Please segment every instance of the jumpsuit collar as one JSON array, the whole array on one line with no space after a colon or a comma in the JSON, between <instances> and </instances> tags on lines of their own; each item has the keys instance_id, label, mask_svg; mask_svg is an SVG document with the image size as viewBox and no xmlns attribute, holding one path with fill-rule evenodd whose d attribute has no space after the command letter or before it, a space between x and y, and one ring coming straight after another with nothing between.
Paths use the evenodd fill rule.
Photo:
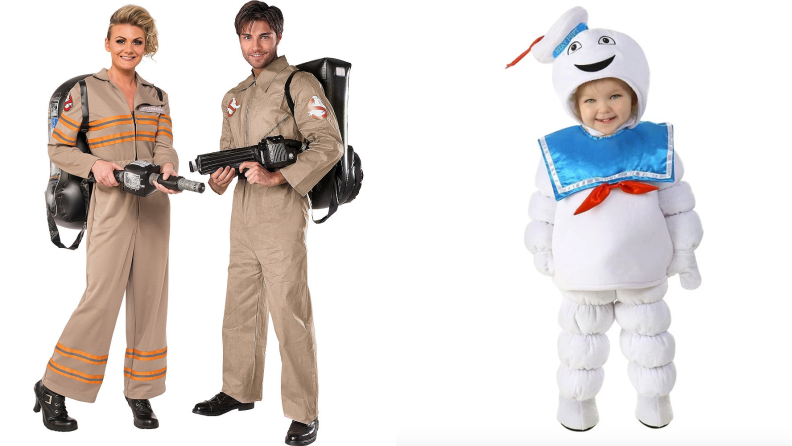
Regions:
<instances>
[{"instance_id":1,"label":"jumpsuit collar","mask_svg":"<svg viewBox=\"0 0 792 446\"><path fill-rule=\"evenodd\" d=\"M265 91L278 75L289 66L285 56L279 56L279 57L266 66L257 78L253 75L251 69L251 75L244 83L247 85L242 90L246 89L255 84L264 87Z\"/></svg>"},{"instance_id":2,"label":"jumpsuit collar","mask_svg":"<svg viewBox=\"0 0 792 446\"><path fill-rule=\"evenodd\" d=\"M153 105L160 105L164 102L158 99L160 98L151 95L151 90L147 89L142 89L139 87L144 86L154 88L153 84L145 80L136 72L135 74L135 78L137 86L135 98L135 107L142 104ZM107 73L107 69L103 68L99 72L94 74L93 76L98 79L112 83L109 78Z\"/></svg>"},{"instance_id":3,"label":"jumpsuit collar","mask_svg":"<svg viewBox=\"0 0 792 446\"><path fill-rule=\"evenodd\" d=\"M107 73L107 69L103 68L92 76L96 77L98 79L110 82L110 80ZM135 75L136 83L139 85L145 85L151 87L154 85L142 79L136 71Z\"/></svg>"}]
</instances>

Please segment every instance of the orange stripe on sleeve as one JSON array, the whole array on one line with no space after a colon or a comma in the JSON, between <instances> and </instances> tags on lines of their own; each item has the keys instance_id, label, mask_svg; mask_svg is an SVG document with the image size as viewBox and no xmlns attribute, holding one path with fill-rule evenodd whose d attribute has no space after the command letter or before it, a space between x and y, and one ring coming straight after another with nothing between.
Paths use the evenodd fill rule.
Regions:
<instances>
[{"instance_id":1,"label":"orange stripe on sleeve","mask_svg":"<svg viewBox=\"0 0 792 446\"><path fill-rule=\"evenodd\" d=\"M68 129L73 131L78 132L80 126L77 124L73 124L72 121L65 117L65 115L61 115L61 120L60 122Z\"/></svg>"},{"instance_id":2,"label":"orange stripe on sleeve","mask_svg":"<svg viewBox=\"0 0 792 446\"><path fill-rule=\"evenodd\" d=\"M75 146L76 144L76 139L74 140L70 140L68 139L56 128L53 132L52 136L58 141L63 144L71 146Z\"/></svg>"},{"instance_id":3,"label":"orange stripe on sleeve","mask_svg":"<svg viewBox=\"0 0 792 446\"><path fill-rule=\"evenodd\" d=\"M77 128L78 130L81 124L69 118L64 114L61 114L61 119L72 126Z\"/></svg>"}]
</instances>

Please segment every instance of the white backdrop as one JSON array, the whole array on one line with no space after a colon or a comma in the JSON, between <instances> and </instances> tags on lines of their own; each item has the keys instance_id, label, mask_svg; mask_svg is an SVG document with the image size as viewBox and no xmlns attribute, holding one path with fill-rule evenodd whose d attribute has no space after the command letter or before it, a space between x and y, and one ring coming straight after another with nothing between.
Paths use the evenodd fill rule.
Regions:
<instances>
[{"instance_id":1,"label":"white backdrop","mask_svg":"<svg viewBox=\"0 0 792 446\"><path fill-rule=\"evenodd\" d=\"M587 434L570 433L556 423L556 319L560 298L550 279L538 274L521 240L539 152L536 138L571 124L552 91L551 68L528 57L509 71L502 69L574 3L436 1L394 2L280 0L286 20L280 51L292 64L329 56L352 62L348 139L362 157L366 177L360 197L323 225L309 229L310 274L319 353L321 433L317 444L624 444L789 444L789 288L782 288L790 266L789 207L785 190L791 162L789 136L788 3L752 1L736 9L719 2L587 1L591 27L613 28L630 35L643 46L653 72L646 120L674 123L677 143L706 233L698 255L704 285L687 293L673 277L667 301L672 310L678 378L672 397L676 417L669 427L655 432L640 425L633 416L635 397L613 327L605 383L598 399L601 423ZM211 418L191 414L192 405L217 393L221 386L221 326L225 292L231 193L173 196L171 230L168 392L152 401L162 426L153 432L135 429L122 394L123 315L113 339L104 385L95 405L69 401L68 408L81 427L75 433L55 434L42 427L31 391L84 288L84 245L76 252L56 249L48 240L43 195L47 174L45 110L52 90L71 77L110 66L103 42L109 17L125 1L9 2L2 7L4 20L2 125L4 156L2 377L3 438L26 444L109 442L118 445L239 442L280 445L289 422L282 417L279 394L280 364L274 332L270 329L263 401L252 411ZM243 2L141 1L158 22L161 52L139 66L139 74L169 92L177 148L185 175L189 158L218 148L222 95L250 74L233 29L234 16Z\"/></svg>"}]
</instances>

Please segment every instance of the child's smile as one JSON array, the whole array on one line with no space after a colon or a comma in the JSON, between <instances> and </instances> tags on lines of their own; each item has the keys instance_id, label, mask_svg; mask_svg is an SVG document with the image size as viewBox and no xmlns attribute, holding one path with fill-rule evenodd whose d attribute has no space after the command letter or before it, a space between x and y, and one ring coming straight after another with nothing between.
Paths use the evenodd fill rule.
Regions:
<instances>
[{"instance_id":1,"label":"child's smile","mask_svg":"<svg viewBox=\"0 0 792 446\"><path fill-rule=\"evenodd\" d=\"M613 78L606 78L588 82L580 86L575 94L577 107L582 121L587 127L595 129L605 135L611 135L631 117L634 94L629 86L621 80Z\"/></svg>"}]
</instances>

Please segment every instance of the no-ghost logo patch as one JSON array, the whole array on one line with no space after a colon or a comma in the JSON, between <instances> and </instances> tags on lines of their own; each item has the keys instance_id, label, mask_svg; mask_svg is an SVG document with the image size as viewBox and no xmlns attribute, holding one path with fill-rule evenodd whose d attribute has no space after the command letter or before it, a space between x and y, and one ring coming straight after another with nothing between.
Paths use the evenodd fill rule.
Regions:
<instances>
[{"instance_id":1,"label":"no-ghost logo patch","mask_svg":"<svg viewBox=\"0 0 792 446\"><path fill-rule=\"evenodd\" d=\"M240 108L240 105L237 103L236 98L232 98L227 107L227 111L228 117L230 117L234 114L236 110Z\"/></svg>"},{"instance_id":2,"label":"no-ghost logo patch","mask_svg":"<svg viewBox=\"0 0 792 446\"><path fill-rule=\"evenodd\" d=\"M325 119L327 115L327 109L318 96L314 96L309 100L307 108L308 108L308 115L315 119Z\"/></svg>"},{"instance_id":3,"label":"no-ghost logo patch","mask_svg":"<svg viewBox=\"0 0 792 446\"><path fill-rule=\"evenodd\" d=\"M71 95L69 95L66 102L64 104L63 110L68 112L70 110L73 108L73 101Z\"/></svg>"}]
</instances>

